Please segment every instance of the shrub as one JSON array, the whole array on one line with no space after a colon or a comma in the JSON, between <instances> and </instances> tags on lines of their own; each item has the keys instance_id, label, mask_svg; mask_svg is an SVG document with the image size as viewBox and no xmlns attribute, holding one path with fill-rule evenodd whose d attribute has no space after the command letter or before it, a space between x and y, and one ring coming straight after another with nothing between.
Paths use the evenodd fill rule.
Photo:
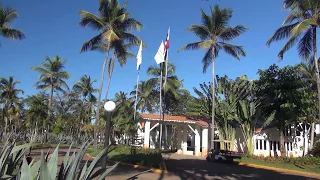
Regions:
<instances>
[{"instance_id":1,"label":"shrub","mask_svg":"<svg viewBox=\"0 0 320 180\"><path fill-rule=\"evenodd\" d=\"M310 153L314 156L316 157L320 157L320 140L316 141L316 143L315 141L314 146Z\"/></svg>"},{"instance_id":2,"label":"shrub","mask_svg":"<svg viewBox=\"0 0 320 180\"><path fill-rule=\"evenodd\" d=\"M44 156L44 152L42 150L40 160L36 162L30 159L30 157L26 158L26 152L30 147L32 143L16 146L14 142L11 143L7 141L4 146L1 152L0 157L0 161L1 179L31 179L50 180L56 179L61 180L86 179L95 179L93 178L103 179L119 164L117 163L108 169L99 169L96 171L97 166L97 162L104 156L108 153L108 148L102 150L92 162L88 164L88 160L82 167L81 162L85 153L87 149L91 143L86 142L82 146L77 152L73 152L70 158L70 152L72 145L69 148L69 149L65 155L62 163L59 169L58 166L58 156L59 144L55 149L55 150L52 154Z\"/></svg>"}]
</instances>

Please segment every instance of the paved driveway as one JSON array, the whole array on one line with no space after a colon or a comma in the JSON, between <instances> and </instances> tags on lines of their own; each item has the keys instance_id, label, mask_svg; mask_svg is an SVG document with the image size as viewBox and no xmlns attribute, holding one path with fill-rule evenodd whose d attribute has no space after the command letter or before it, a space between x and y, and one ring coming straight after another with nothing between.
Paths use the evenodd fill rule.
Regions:
<instances>
[{"instance_id":1,"label":"paved driveway","mask_svg":"<svg viewBox=\"0 0 320 180\"><path fill-rule=\"evenodd\" d=\"M196 159L192 156L173 154L167 154L165 158L166 165L168 171L173 173L181 179L192 180L206 180L204 179L229 180L255 179L264 180L312 180L316 178L304 177L298 175L294 175L282 173L274 171L254 168L250 167L241 166L234 164L225 164L208 162L205 160L200 158Z\"/></svg>"}]
</instances>

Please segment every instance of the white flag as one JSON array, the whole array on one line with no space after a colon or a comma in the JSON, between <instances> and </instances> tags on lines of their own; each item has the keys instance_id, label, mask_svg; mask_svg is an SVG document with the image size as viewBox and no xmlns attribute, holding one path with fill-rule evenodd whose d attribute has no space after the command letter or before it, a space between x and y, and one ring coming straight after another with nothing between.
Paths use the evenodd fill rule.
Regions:
<instances>
[{"instance_id":1,"label":"white flag","mask_svg":"<svg viewBox=\"0 0 320 180\"><path fill-rule=\"evenodd\" d=\"M157 64L159 64L163 62L165 62L164 57L164 45L163 40L162 42L157 52L157 53L154 58Z\"/></svg>"},{"instance_id":2,"label":"white flag","mask_svg":"<svg viewBox=\"0 0 320 180\"><path fill-rule=\"evenodd\" d=\"M140 66L142 63L142 41L141 41L140 45L137 55L136 59L137 57L137 70L139 70Z\"/></svg>"}]
</instances>

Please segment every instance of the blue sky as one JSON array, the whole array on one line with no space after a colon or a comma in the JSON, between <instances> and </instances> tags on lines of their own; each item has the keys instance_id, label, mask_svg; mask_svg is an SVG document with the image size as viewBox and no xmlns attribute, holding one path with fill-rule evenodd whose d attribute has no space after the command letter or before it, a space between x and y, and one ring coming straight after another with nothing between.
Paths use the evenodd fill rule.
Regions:
<instances>
[{"instance_id":1,"label":"blue sky","mask_svg":"<svg viewBox=\"0 0 320 180\"><path fill-rule=\"evenodd\" d=\"M234 26L240 24L251 29L244 34L230 43L244 46L248 55L239 61L221 52L216 61L216 74L228 76L234 78L245 73L249 79L257 78L257 69L267 69L271 64L276 63L282 67L288 64L297 64L300 60L295 48L285 54L284 61L278 62L277 54L284 42L274 43L269 49L265 45L267 40L282 23L287 13L282 10L282 0L259 1L255 0L160 0L129 0L128 9L132 16L143 23L144 28L135 34L143 39L147 46L142 52L143 62L141 66L141 80L147 80L146 70L151 65L156 65L154 58L161 41L165 39L168 27L171 27L169 61L176 65L176 73L180 79L184 79L184 87L190 91L201 82L207 82L211 80L211 69L208 69L207 74L203 74L201 60L205 51L183 51L178 53L177 50L184 45L198 40L196 36L185 30L190 24L200 24L200 8L204 8L205 12L209 12L209 7L218 4L224 8L231 8L234 12L230 25ZM97 14L98 0L54 0L50 1L36 0L3 0L4 4L14 8L18 11L19 17L12 26L25 32L26 39L19 41L8 40L0 38L1 45L0 50L0 77L6 77L12 75L22 83L17 87L24 89L27 96L38 92L33 86L39 76L37 72L31 70L31 66L37 66L45 60L45 56L51 57L58 55L67 60L66 69L73 77L67 81L70 86L86 74L99 81L94 86L99 86L102 65L105 54L94 52L80 53L81 44L98 33L88 28L83 28L78 25L80 19L79 11L84 10ZM136 82L137 72L135 68L136 64L135 59L129 59L126 67L120 67L118 63L115 67L109 95L110 99L118 91L131 92ZM139 49L135 48L131 51L136 54ZM124 0L120 0L122 5ZM106 85L105 79L104 90Z\"/></svg>"}]
</instances>

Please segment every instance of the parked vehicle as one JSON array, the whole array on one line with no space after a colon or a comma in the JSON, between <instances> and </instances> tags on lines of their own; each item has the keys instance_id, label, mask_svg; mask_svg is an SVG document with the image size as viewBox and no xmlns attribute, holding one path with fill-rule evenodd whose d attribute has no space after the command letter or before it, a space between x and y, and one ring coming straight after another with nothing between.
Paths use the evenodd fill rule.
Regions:
<instances>
[{"instance_id":1,"label":"parked vehicle","mask_svg":"<svg viewBox=\"0 0 320 180\"><path fill-rule=\"evenodd\" d=\"M240 153L235 151L231 151L230 149L230 145L231 141L219 140L215 140L216 142L225 143L226 150L221 150L220 147L220 145L216 147L218 148L213 149L209 152L207 157L206 160L210 162L215 161L220 161L218 162L227 161L233 161L235 159L241 159L242 153Z\"/></svg>"}]
</instances>

